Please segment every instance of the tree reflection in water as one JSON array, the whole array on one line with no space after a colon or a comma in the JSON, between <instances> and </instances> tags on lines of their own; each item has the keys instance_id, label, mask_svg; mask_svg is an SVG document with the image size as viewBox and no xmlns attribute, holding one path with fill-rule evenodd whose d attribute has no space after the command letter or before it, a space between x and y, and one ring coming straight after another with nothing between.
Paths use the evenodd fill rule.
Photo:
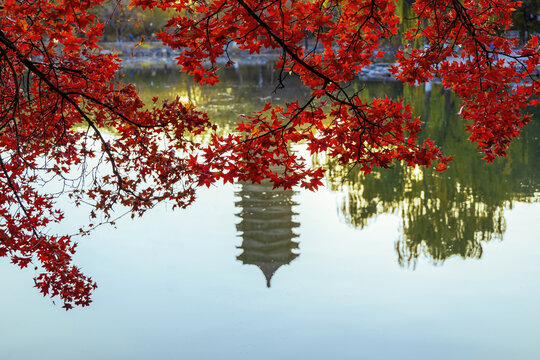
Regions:
<instances>
[{"instance_id":1,"label":"tree reflection in water","mask_svg":"<svg viewBox=\"0 0 540 360\"><path fill-rule=\"evenodd\" d=\"M537 202L540 188L540 112L536 114L519 139L512 144L508 157L487 165L468 141L463 122L457 115L459 105L451 93L436 85L412 87L396 82L358 82L350 83L351 91L361 90L365 101L373 97L403 98L412 105L424 122L425 135L435 141L447 155L456 155L447 171L440 173L427 169L412 169L397 163L392 169L376 171L364 178L356 169L344 168L331 161L324 161L323 166L328 169L327 180L329 188L344 194L338 207L346 222L360 229L380 213L399 213L402 217L402 233L396 244L399 264L414 266L419 256L427 256L438 264L453 255L469 258L480 258L482 254L482 243L495 239L502 240L505 230L504 209L512 206L513 201ZM221 82L212 87L199 87L192 84L187 76L172 69L141 69L133 72L133 79L141 89L141 97L149 101L154 95L164 99L178 96L212 115L224 132L231 131L240 114L260 110L267 100L279 104L304 98L309 94L292 76L286 88L275 93L275 78L272 64L223 69ZM276 190L264 183L259 185L242 184L238 194L241 222L237 225L242 234L242 254L237 258L245 263L259 265L268 280L281 265L289 263L299 255L292 250L297 248L293 229L299 225L292 220L293 192ZM282 217L268 211L277 207Z\"/></svg>"},{"instance_id":2,"label":"tree reflection in water","mask_svg":"<svg viewBox=\"0 0 540 360\"><path fill-rule=\"evenodd\" d=\"M364 176L356 168L352 169L340 166L332 160L326 160L323 165L328 169L327 178L331 190L341 192L343 196L339 204L339 211L343 214L345 221L355 227L362 228L379 213L398 213L402 218L401 236L396 242L395 247L400 265L415 265L419 257L426 256L436 263L441 263L455 254L463 258L480 258L482 254L482 243L492 240L502 240L505 230L504 209L512 206L513 201L533 202L539 200L538 193L540 186L540 148L539 144L540 128L537 122L531 124L511 148L506 159L499 159L492 164L486 164L475 151L475 147L467 142L463 123L457 116L458 106L450 93L437 85L430 89L405 87L402 92L406 102L414 103L425 123L424 128L425 135L440 145L445 153L455 155L455 159L447 171L438 173L430 169L410 168L402 164Z\"/></svg>"}]
</instances>

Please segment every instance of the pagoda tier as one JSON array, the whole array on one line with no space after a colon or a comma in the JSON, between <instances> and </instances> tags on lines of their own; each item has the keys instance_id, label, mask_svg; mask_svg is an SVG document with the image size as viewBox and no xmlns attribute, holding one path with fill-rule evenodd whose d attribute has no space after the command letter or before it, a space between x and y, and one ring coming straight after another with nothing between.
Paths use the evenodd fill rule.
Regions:
<instances>
[{"instance_id":1,"label":"pagoda tier","mask_svg":"<svg viewBox=\"0 0 540 360\"><path fill-rule=\"evenodd\" d=\"M296 214L291 208L298 204L291 199L297 193L292 190L273 189L270 183L264 182L260 184L241 184L241 190L235 193L239 200L235 202L236 207L241 209L236 215L242 219L236 226L242 237L242 243L238 248L244 251L236 258L244 264L259 266L264 275L269 288L273 274L283 265L288 264L300 255L292 251L298 248L298 243L292 240L298 236L292 229L299 227L299 223L292 220Z\"/></svg>"}]
</instances>

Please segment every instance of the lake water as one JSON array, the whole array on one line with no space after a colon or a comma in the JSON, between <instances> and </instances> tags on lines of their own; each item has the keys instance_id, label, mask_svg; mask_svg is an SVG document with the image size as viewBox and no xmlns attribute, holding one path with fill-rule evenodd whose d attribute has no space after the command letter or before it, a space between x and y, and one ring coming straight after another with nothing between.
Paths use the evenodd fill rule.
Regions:
<instances>
[{"instance_id":1,"label":"lake water","mask_svg":"<svg viewBox=\"0 0 540 360\"><path fill-rule=\"evenodd\" d=\"M328 169L325 187L318 192L273 190L266 184L238 184L201 189L196 204L183 211L173 211L164 204L139 220L121 219L116 229L104 227L80 241L75 262L99 283L91 306L66 312L33 289L33 270L19 271L5 259L0 263L2 295L0 299L0 359L329 359L536 359L540 357L540 134L539 113L511 149L508 157L486 166L467 138L456 114L459 107L455 98L441 88L407 87L391 82L354 83L356 90L364 86L364 96L405 97L425 122L425 133L456 159L444 173L395 165L391 170L377 171L366 178L323 157L312 160ZM275 75L268 64L225 70L221 84L203 90L172 69L143 69L125 72L127 78L139 84L143 98L179 96L208 111L224 129L230 129L240 114L256 110L270 99L278 103L308 95L293 78L285 91L272 92ZM80 209L72 209L63 230L69 231L87 218Z\"/></svg>"}]
</instances>

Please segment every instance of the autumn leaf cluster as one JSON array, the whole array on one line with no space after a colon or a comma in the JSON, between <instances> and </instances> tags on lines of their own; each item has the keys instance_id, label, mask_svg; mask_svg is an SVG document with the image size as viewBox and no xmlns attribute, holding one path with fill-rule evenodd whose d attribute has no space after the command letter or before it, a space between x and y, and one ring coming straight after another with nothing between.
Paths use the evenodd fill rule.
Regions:
<instances>
[{"instance_id":1,"label":"autumn leaf cluster","mask_svg":"<svg viewBox=\"0 0 540 360\"><path fill-rule=\"evenodd\" d=\"M366 99L348 85L356 76L383 55L382 42L403 35L403 43L391 71L398 80L414 85L437 80L463 100L461 114L471 138L487 161L504 155L510 142L532 118L524 112L527 106L537 104L539 82L533 77L540 59L537 36L522 45L505 36L519 2L499 0L415 0L413 8L415 26L400 35L400 20L394 0L294 0L285 2L272 0L220 0L178 1L132 0L131 6L165 10L173 14L157 37L166 45L178 51L177 66L201 84L214 84L219 81L219 59L228 58L231 47L253 54L272 49L282 54L276 64L279 88L287 76L296 76L312 91L309 99L276 106L270 103L255 113L246 115L231 134L221 135L207 115L176 99L143 104L134 86L117 80L121 60L98 47L103 27L90 10L102 1L54 0L1 0L0 5L0 253L22 268L34 263L39 273L34 282L43 295L59 296L67 309L75 305L88 305L95 283L71 263L76 246L72 235L51 235L49 229L66 216L56 205L58 196L69 196L76 205L89 205L91 223L80 231L84 234L101 222L112 222L119 207L137 217L163 200L182 208L194 202L196 187L222 182L271 180L276 187L300 186L313 190L322 184L323 169L311 167L308 160L294 151L296 144L303 144L311 155L325 153L342 165L357 166L365 173L402 161L411 166L434 166L442 172L451 160L430 139L420 140L421 122L403 101L386 98ZM49 190L52 179L61 185L56 192Z\"/></svg>"}]
</instances>

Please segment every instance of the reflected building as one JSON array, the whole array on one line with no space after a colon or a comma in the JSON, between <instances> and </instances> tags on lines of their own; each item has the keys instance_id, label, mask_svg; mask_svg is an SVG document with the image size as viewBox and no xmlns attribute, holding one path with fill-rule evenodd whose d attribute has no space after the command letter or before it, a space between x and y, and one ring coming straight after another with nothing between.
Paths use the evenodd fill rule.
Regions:
<instances>
[{"instance_id":1,"label":"reflected building","mask_svg":"<svg viewBox=\"0 0 540 360\"><path fill-rule=\"evenodd\" d=\"M298 205L293 200L295 190L272 189L272 184L268 181L264 181L260 184L242 183L240 190L235 193L239 200L234 204L241 210L237 215L241 220L236 226L238 231L241 232L242 244L237 247L243 251L236 258L246 265L254 265L260 268L266 279L267 288L271 286L271 280L276 271L282 266L290 263L300 255L295 251L298 247L298 242L292 240L299 236L293 230L299 226L298 222L293 221L293 217L297 215L293 210L293 206Z\"/></svg>"},{"instance_id":2,"label":"reflected building","mask_svg":"<svg viewBox=\"0 0 540 360\"><path fill-rule=\"evenodd\" d=\"M161 100L179 97L185 103L191 103L199 110L206 112L218 127L218 133L230 133L242 119L238 114L248 114L261 110L269 100L276 105L282 105L289 101L309 99L310 91L296 76L288 76L283 81L286 86L282 89L276 89L277 73L273 62L226 67L220 70L220 82L212 86L199 86L187 75L172 68L135 69L130 80L137 84L144 103L152 103L152 99L155 95ZM235 205L241 210L237 215L241 220L236 229L241 232L242 244L238 247L243 251L237 258L244 263L258 266L263 273L269 287L273 275L282 265L289 264L297 257L298 242L293 241L298 236L293 230L300 225L293 221L294 213L293 208L296 203L292 200L296 191L273 189L271 184L263 182L262 184L239 184L240 190L235 193L239 198ZM208 140L201 136L201 144Z\"/></svg>"}]
</instances>

